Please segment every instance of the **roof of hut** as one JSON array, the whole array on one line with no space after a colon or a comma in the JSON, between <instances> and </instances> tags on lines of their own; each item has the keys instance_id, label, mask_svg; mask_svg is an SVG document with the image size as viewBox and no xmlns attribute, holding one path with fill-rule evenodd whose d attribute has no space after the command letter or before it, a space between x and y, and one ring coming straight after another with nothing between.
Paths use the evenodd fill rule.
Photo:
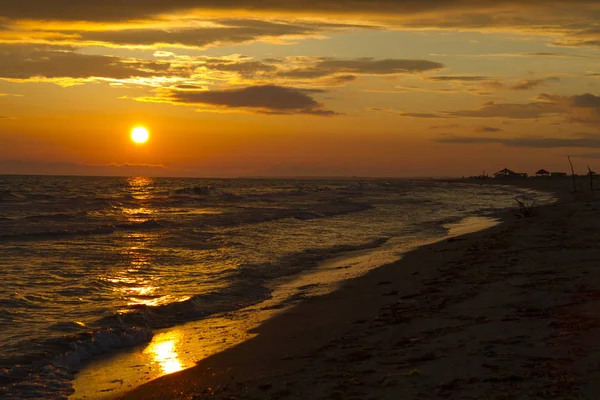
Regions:
<instances>
[{"instance_id":1,"label":"roof of hut","mask_svg":"<svg viewBox=\"0 0 600 400\"><path fill-rule=\"evenodd\" d=\"M505 168L495 173L495 175L504 174L504 175L509 174L516 174L515 172L507 168Z\"/></svg>"},{"instance_id":2,"label":"roof of hut","mask_svg":"<svg viewBox=\"0 0 600 400\"><path fill-rule=\"evenodd\" d=\"M537 170L536 175L545 175L550 174L550 172L544 169L542 169L538 171Z\"/></svg>"}]
</instances>

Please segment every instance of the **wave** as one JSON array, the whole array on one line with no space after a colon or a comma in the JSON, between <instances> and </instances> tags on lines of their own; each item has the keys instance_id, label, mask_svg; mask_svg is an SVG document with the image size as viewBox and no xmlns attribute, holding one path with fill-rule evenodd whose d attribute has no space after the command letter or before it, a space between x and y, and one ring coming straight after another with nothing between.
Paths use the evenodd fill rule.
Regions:
<instances>
[{"instance_id":1,"label":"wave","mask_svg":"<svg viewBox=\"0 0 600 400\"><path fill-rule=\"evenodd\" d=\"M1 191L0 192L0 202L16 201L24 199L22 197L15 194L8 190L3 190Z\"/></svg>"},{"instance_id":2,"label":"wave","mask_svg":"<svg viewBox=\"0 0 600 400\"><path fill-rule=\"evenodd\" d=\"M241 309L268 299L272 295L266 284L274 278L293 275L314 267L322 260L350 251L378 247L384 244L389 238L380 238L358 245L340 245L325 249L308 250L288 255L275 264L247 265L241 266L231 278L229 286L216 292L195 295L181 301L159 306L136 305L129 308L129 312L116 314L104 317L94 323L90 332L72 333L86 328L72 322L57 323L54 328L58 332L68 333L64 337L50 339L33 347L39 350L35 352L10 359L0 359L0 398L12 399L31 398L66 398L73 393L71 382L75 374L85 362L96 356L147 342L152 338L153 329L165 328L190 321L205 318L215 314L234 311Z\"/></svg>"},{"instance_id":3,"label":"wave","mask_svg":"<svg viewBox=\"0 0 600 400\"><path fill-rule=\"evenodd\" d=\"M237 199L241 197L230 192L219 189L213 186L192 186L194 187L189 187L172 190L169 194L169 197L181 198L184 197L215 197L229 199Z\"/></svg>"},{"instance_id":4,"label":"wave","mask_svg":"<svg viewBox=\"0 0 600 400\"><path fill-rule=\"evenodd\" d=\"M118 224L114 225L109 225L88 229L62 229L49 231L31 232L12 234L8 234L0 235L0 240L20 241L27 240L52 240L60 238L81 236L102 235L111 234L119 230L147 230L161 228L162 226L160 222L155 220L148 220L142 222Z\"/></svg>"},{"instance_id":5,"label":"wave","mask_svg":"<svg viewBox=\"0 0 600 400\"><path fill-rule=\"evenodd\" d=\"M66 399L74 390L71 383L75 372L80 369L82 364L94 356L105 354L125 347L129 347L149 341L153 334L149 327L126 327L99 330L54 340L52 344L59 353L48 356L43 353L38 355L36 361L28 364L22 364L23 360L0 360L0 365L15 365L11 367L0 368L0 398L7 399L38 398Z\"/></svg>"},{"instance_id":6,"label":"wave","mask_svg":"<svg viewBox=\"0 0 600 400\"><path fill-rule=\"evenodd\" d=\"M43 214L27 216L22 218L31 221L42 221L47 220L62 221L66 221L73 220L78 218L78 216L73 214L57 213L52 214Z\"/></svg>"}]
</instances>

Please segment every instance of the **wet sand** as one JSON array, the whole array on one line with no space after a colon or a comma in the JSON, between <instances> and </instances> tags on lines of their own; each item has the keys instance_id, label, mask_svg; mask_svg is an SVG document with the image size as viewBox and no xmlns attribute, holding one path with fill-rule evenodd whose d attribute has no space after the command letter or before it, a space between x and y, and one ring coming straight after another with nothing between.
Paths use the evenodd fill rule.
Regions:
<instances>
[{"instance_id":1,"label":"wet sand","mask_svg":"<svg viewBox=\"0 0 600 400\"><path fill-rule=\"evenodd\" d=\"M362 277L349 281L334 293L312 298L269 320L256 329L253 338L225 351L202 360L196 367L157 379L128 393L126 399L346 399L449 398L600 398L600 280L598 272L600 264L600 202L588 191L554 205L537 208L534 217L522 218L506 215L502 224L488 230L422 247L408 254L400 261L379 268Z\"/></svg>"}]
</instances>

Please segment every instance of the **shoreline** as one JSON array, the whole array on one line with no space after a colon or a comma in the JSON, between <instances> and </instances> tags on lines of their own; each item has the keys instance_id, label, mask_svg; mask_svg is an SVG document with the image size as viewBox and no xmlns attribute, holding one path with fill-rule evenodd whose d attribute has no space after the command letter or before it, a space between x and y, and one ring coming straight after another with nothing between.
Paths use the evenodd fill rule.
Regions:
<instances>
[{"instance_id":1,"label":"shoreline","mask_svg":"<svg viewBox=\"0 0 600 400\"><path fill-rule=\"evenodd\" d=\"M231 395L276 398L303 398L308 394L293 388L293 382L316 377L314 372L306 372L315 367L314 363L307 363L307 356L324 349L329 349L346 340L348 333L364 332L366 327L386 308L394 308L398 298L417 298L424 293L436 293L428 281L439 281L440 266L455 258L459 259L470 251L474 242L485 241L532 219L518 220L505 211L504 221L496 227L418 248L406 254L397 262L379 267L363 276L346 282L337 291L320 297L307 299L286 312L268 320L252 332L255 337L223 352L203 360L195 367L154 380L127 393L123 398L189 398L202 393L218 398ZM544 214L550 209L564 206L569 195L564 195L560 203L537 208L537 212ZM362 348L355 356L364 360L378 359L371 350ZM345 361L340 364L346 367L354 361ZM288 376L287 383L282 386L282 377ZM289 378L289 371L294 371L293 378ZM422 269L421 264L428 264L428 268ZM410 374L410 370L396 375ZM366 371L377 370L367 367ZM407 317L395 317L403 320Z\"/></svg>"},{"instance_id":2,"label":"shoreline","mask_svg":"<svg viewBox=\"0 0 600 400\"><path fill-rule=\"evenodd\" d=\"M151 342L139 345L132 349L107 355L91 363L78 372L74 382L75 392L69 398L75 400L87 399L94 400L105 400L117 397L136 387L177 371L194 367L199 358L205 358L227 350L256 336L253 332L269 319L286 312L301 302L331 293L336 290L348 280L359 278L369 271L394 262L416 248L465 234L482 230L500 223L497 217L478 216L465 218L458 222L445 225L448 232L446 236L424 242L416 242L408 246L388 241L379 247L354 250L322 261L319 265L294 276L281 278L271 286L272 294L270 298L237 311L220 314L196 321L158 330ZM165 354L156 354L161 348ZM226 336L225 341L216 335Z\"/></svg>"}]
</instances>

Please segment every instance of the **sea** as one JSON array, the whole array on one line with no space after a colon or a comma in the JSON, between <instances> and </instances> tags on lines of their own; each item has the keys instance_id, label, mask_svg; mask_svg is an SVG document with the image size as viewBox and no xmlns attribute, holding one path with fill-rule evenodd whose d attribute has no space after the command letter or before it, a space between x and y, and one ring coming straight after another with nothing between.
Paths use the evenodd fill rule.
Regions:
<instances>
[{"instance_id":1,"label":"sea","mask_svg":"<svg viewBox=\"0 0 600 400\"><path fill-rule=\"evenodd\" d=\"M107 353L124 350L150 341L155 331L247 307L272 297L273 284L313 269L325 260L358 250L373 251L392 242L402 246L446 237L449 225L471 217L487 218L516 206L515 198L537 198L540 203L554 200L550 194L506 185L482 185L459 181L390 179L200 179L118 177L0 176L0 398L68 398L73 392L72 381L80 367Z\"/></svg>"}]
</instances>

